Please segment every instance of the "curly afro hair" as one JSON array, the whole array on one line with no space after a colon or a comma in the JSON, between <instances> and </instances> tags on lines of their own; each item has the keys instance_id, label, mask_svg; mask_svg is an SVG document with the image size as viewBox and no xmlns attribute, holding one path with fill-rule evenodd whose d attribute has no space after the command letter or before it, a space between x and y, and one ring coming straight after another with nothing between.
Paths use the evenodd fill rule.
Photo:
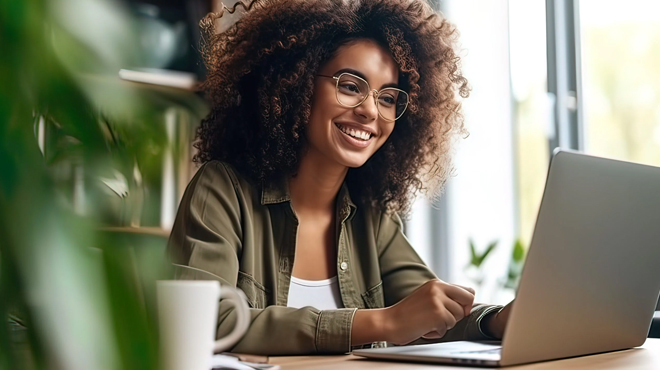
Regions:
<instances>
[{"instance_id":1,"label":"curly afro hair","mask_svg":"<svg viewBox=\"0 0 660 370\"><path fill-rule=\"evenodd\" d=\"M400 69L399 85L409 92L410 102L406 113L396 122L394 130L384 145L362 167L349 169L346 181L353 200L376 207L384 212L407 213L415 194L421 191L432 197L439 194L451 172L451 147L457 136L466 134L459 102L470 94L467 81L460 72L460 60L457 54L457 32L454 26L431 9L425 2L417 0L266 0L246 2L240 0L233 8L210 14L200 22L203 30L202 54L208 71L207 80L201 85L211 104L211 111L198 128L196 146L199 151L194 160L199 163L216 159L229 163L245 176L257 183L263 183L285 175L294 176L306 146L306 125L310 116L312 94L317 71L332 57L339 47L358 39L372 39L388 50ZM215 33L215 21L228 13L233 13L241 7L245 14L225 32Z\"/></svg>"}]
</instances>

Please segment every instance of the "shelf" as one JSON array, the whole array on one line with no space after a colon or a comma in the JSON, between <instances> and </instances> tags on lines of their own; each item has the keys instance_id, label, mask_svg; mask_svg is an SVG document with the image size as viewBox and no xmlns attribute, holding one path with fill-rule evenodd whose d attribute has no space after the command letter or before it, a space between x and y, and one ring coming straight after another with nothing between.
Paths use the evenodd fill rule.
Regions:
<instances>
[{"instance_id":1,"label":"shelf","mask_svg":"<svg viewBox=\"0 0 660 370\"><path fill-rule=\"evenodd\" d=\"M157 227L101 227L98 231L104 232L120 234L131 234L149 236L155 236L164 238L169 239L170 231Z\"/></svg>"},{"instance_id":2,"label":"shelf","mask_svg":"<svg viewBox=\"0 0 660 370\"><path fill-rule=\"evenodd\" d=\"M209 111L208 105L204 99L196 93L193 88L183 88L157 84L122 79L118 75L106 75L84 74L79 76L83 83L98 90L113 94L130 93L136 94L138 98L144 98L150 103L163 108L167 108L174 105L184 107L200 119L207 115ZM157 76L154 76L153 82L157 80Z\"/></svg>"},{"instance_id":3,"label":"shelf","mask_svg":"<svg viewBox=\"0 0 660 370\"><path fill-rule=\"evenodd\" d=\"M118 74L119 78L123 80L154 86L167 87L185 91L194 92L198 84L195 75L191 73L168 70L156 69L143 69L137 70L121 69Z\"/></svg>"}]
</instances>

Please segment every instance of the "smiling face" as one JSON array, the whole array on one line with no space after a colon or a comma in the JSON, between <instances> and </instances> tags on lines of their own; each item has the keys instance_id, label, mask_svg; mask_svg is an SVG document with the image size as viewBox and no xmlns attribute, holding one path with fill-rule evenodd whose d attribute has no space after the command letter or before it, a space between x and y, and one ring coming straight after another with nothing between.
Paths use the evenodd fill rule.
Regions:
<instances>
[{"instance_id":1,"label":"smiling face","mask_svg":"<svg viewBox=\"0 0 660 370\"><path fill-rule=\"evenodd\" d=\"M336 80L332 78L316 77L310 119L307 129L308 149L305 156L313 158L328 165L346 167L360 167L385 143L394 128L395 123L384 119L378 113L374 92L370 94L362 104L354 108L343 106L339 103L336 96ZM338 76L345 71L367 80L371 90L379 90L385 87L396 87L398 80L398 66L387 51L374 41L360 39L340 47L332 58L317 73L326 76Z\"/></svg>"}]
</instances>

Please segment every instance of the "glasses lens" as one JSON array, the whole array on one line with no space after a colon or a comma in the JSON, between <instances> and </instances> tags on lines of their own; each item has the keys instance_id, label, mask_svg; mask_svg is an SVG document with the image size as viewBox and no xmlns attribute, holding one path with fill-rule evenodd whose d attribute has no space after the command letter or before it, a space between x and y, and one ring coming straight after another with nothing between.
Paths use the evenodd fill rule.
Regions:
<instances>
[{"instance_id":1,"label":"glasses lens","mask_svg":"<svg viewBox=\"0 0 660 370\"><path fill-rule=\"evenodd\" d=\"M390 120L396 120L403 114L407 107L408 103L408 95L404 91L394 88L386 88L381 90L378 96L378 110L383 117Z\"/></svg>"},{"instance_id":2,"label":"glasses lens","mask_svg":"<svg viewBox=\"0 0 660 370\"><path fill-rule=\"evenodd\" d=\"M358 77L348 74L343 74L339 76L337 84L337 98L341 104L350 107L358 105L362 102L369 91L369 86L365 81Z\"/></svg>"}]
</instances>

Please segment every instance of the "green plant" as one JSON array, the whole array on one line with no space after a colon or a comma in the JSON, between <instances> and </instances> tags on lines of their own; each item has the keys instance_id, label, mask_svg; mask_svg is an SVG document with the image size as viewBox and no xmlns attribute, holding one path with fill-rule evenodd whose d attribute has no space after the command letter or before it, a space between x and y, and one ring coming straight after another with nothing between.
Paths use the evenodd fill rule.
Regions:
<instances>
[{"instance_id":1,"label":"green plant","mask_svg":"<svg viewBox=\"0 0 660 370\"><path fill-rule=\"evenodd\" d=\"M518 285L522 271L525 259L525 248L520 239L517 239L514 244L512 251L511 257L506 278L504 282L503 287L515 290Z\"/></svg>"},{"instance_id":2,"label":"green plant","mask_svg":"<svg viewBox=\"0 0 660 370\"><path fill-rule=\"evenodd\" d=\"M499 241L492 241L481 253L477 252L474 241L471 239L469 240L470 252L470 261L466 267L473 266L480 269L482 265L486 259L492 252L496 247Z\"/></svg>"},{"instance_id":3,"label":"green plant","mask_svg":"<svg viewBox=\"0 0 660 370\"><path fill-rule=\"evenodd\" d=\"M487 258L497 247L498 241L493 241L487 245L487 246L482 252L478 252L474 242L471 238L469 241L470 253L470 260L464 269L466 271L468 278L472 280L476 285L481 286L484 279L483 264Z\"/></svg>"},{"instance_id":4,"label":"green plant","mask_svg":"<svg viewBox=\"0 0 660 370\"><path fill-rule=\"evenodd\" d=\"M167 142L162 120L163 108L172 104L147 91L117 81L116 74L120 67L136 64L140 60L130 18L119 8L104 0L35 0L31 1L4 1L0 3L0 123L0 353L0 369L156 369L158 354L151 283L168 272L158 242L100 232L100 226L121 222L108 216L105 195L97 191L100 178L119 172L129 180L129 191L139 184L134 173L137 166L143 179L149 179L160 167L158 159ZM181 99L179 106L199 112L203 105L196 96ZM39 139L41 130L47 133L42 147Z\"/></svg>"}]
</instances>

